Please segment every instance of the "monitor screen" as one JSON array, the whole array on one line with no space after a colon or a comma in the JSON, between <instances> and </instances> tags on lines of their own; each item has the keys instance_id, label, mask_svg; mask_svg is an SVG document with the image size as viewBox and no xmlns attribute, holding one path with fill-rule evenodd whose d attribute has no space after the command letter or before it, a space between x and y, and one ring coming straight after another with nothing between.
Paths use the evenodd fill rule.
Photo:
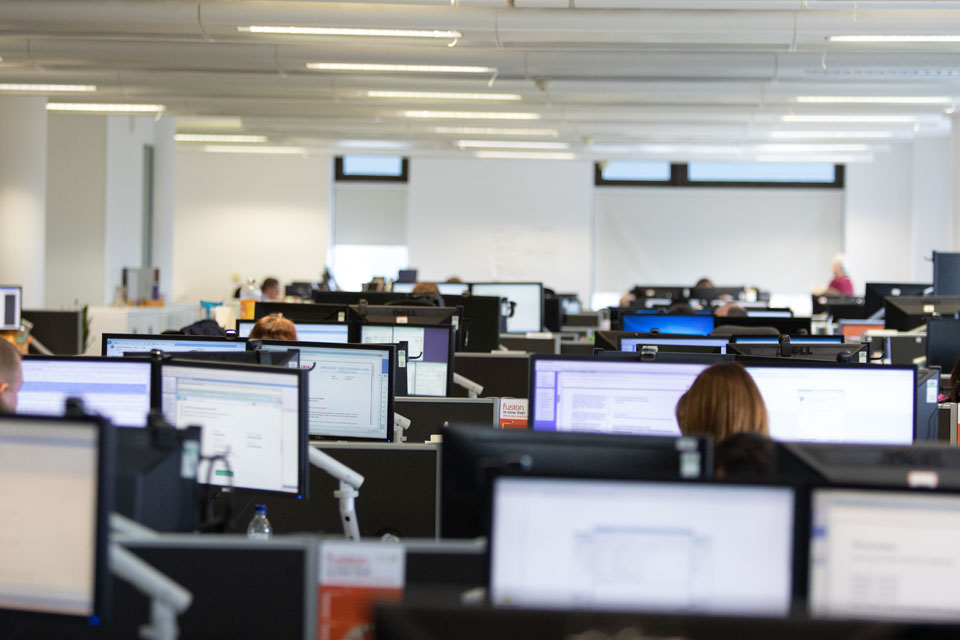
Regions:
<instances>
[{"instance_id":1,"label":"monitor screen","mask_svg":"<svg viewBox=\"0 0 960 640\"><path fill-rule=\"evenodd\" d=\"M306 342L316 342L344 344L349 342L349 333L350 325L346 323L306 323L296 322L297 341ZM237 324L237 337L242 338L248 338L256 322L240 320Z\"/></svg>"},{"instance_id":2,"label":"monitor screen","mask_svg":"<svg viewBox=\"0 0 960 640\"><path fill-rule=\"evenodd\" d=\"M452 376L451 361L451 327L419 327L388 325L361 325L361 344L393 344L403 341L408 342L407 377L407 396L435 396L444 397L449 394Z\"/></svg>"},{"instance_id":3,"label":"monitor screen","mask_svg":"<svg viewBox=\"0 0 960 640\"><path fill-rule=\"evenodd\" d=\"M678 436L681 432L675 416L676 403L708 365L569 358L554 358L534 356L531 360L530 424L538 431L568 431L641 435Z\"/></svg>"},{"instance_id":4,"label":"monitor screen","mask_svg":"<svg viewBox=\"0 0 960 640\"><path fill-rule=\"evenodd\" d=\"M790 339L791 344L801 344L805 345L816 344L842 344L844 340L843 335L837 336L791 336ZM779 344L779 338L772 336L738 336L732 339L737 344Z\"/></svg>"},{"instance_id":5,"label":"monitor screen","mask_svg":"<svg viewBox=\"0 0 960 640\"><path fill-rule=\"evenodd\" d=\"M86 410L103 416L119 427L144 427L151 405L152 375L151 362L142 359L50 357L44 356L27 356L22 359L23 385L18 394L17 413L31 415L64 415L66 398L77 397L83 400Z\"/></svg>"},{"instance_id":6,"label":"monitor screen","mask_svg":"<svg viewBox=\"0 0 960 640\"><path fill-rule=\"evenodd\" d=\"M0 490L5 513L12 519L3 536L4 559L0 569L0 608L72 616L92 616L95 612L97 582L104 576L98 569L98 535L106 537L106 532L97 532L107 516L98 514L98 510L107 506L99 504L100 445L101 429L96 422L6 416L0 419Z\"/></svg>"},{"instance_id":7,"label":"monitor screen","mask_svg":"<svg viewBox=\"0 0 960 640\"><path fill-rule=\"evenodd\" d=\"M784 441L830 442L852 444L911 444L914 439L916 376L914 368L884 367L873 365L859 365L841 366L832 364L827 366L747 365L747 369L759 388L768 413L771 438Z\"/></svg>"},{"instance_id":8,"label":"monitor screen","mask_svg":"<svg viewBox=\"0 0 960 640\"><path fill-rule=\"evenodd\" d=\"M156 350L173 353L192 351L225 351L242 352L246 350L246 343L242 340L230 340L217 338L168 335L145 335L103 334L102 341L102 355L109 357L121 357L126 353L147 353Z\"/></svg>"},{"instance_id":9,"label":"monitor screen","mask_svg":"<svg viewBox=\"0 0 960 640\"><path fill-rule=\"evenodd\" d=\"M960 354L960 320L951 318L930 318L927 323L926 355L928 367L939 366L944 373L951 372Z\"/></svg>"},{"instance_id":10,"label":"monitor screen","mask_svg":"<svg viewBox=\"0 0 960 640\"><path fill-rule=\"evenodd\" d=\"M664 337L652 338L645 338L623 337L620 341L620 350L624 352L636 352L639 345L662 346L674 345L682 346L718 347L721 354L725 354L729 340L726 338L709 339L705 338L697 338L673 339Z\"/></svg>"},{"instance_id":11,"label":"monitor screen","mask_svg":"<svg viewBox=\"0 0 960 640\"><path fill-rule=\"evenodd\" d=\"M178 428L202 426L200 447L202 459L197 469L198 482L210 485L295 494L305 491L307 443L303 412L305 407L302 378L298 371L282 368L214 363L187 363L161 364L161 408L166 419Z\"/></svg>"},{"instance_id":12,"label":"monitor screen","mask_svg":"<svg viewBox=\"0 0 960 640\"><path fill-rule=\"evenodd\" d=\"M755 309L747 309L747 317L768 318L788 318L793 317L792 311L788 310Z\"/></svg>"},{"instance_id":13,"label":"monitor screen","mask_svg":"<svg viewBox=\"0 0 960 640\"><path fill-rule=\"evenodd\" d=\"M787 487L500 477L494 484L490 561L490 597L495 606L629 610L656 610L748 615L785 616L790 608L793 578L794 491Z\"/></svg>"},{"instance_id":14,"label":"monitor screen","mask_svg":"<svg viewBox=\"0 0 960 640\"><path fill-rule=\"evenodd\" d=\"M417 284L414 282L398 282L400 281L392 283L391 290L394 293L402 293L407 294L412 293L414 288Z\"/></svg>"},{"instance_id":15,"label":"monitor screen","mask_svg":"<svg viewBox=\"0 0 960 640\"><path fill-rule=\"evenodd\" d=\"M836 489L815 489L812 496L809 577L809 603L811 615L818 617L936 621L960 619L960 609L955 590L960 574L960 550L956 543L956 533L960 527L960 495L927 493Z\"/></svg>"},{"instance_id":16,"label":"monitor screen","mask_svg":"<svg viewBox=\"0 0 960 640\"><path fill-rule=\"evenodd\" d=\"M297 342L265 341L261 347L266 350L298 349L300 353L300 367L309 371L308 425L310 435L385 440L389 439L393 421L393 366L395 347L375 347L371 345L325 345Z\"/></svg>"},{"instance_id":17,"label":"monitor screen","mask_svg":"<svg viewBox=\"0 0 960 640\"><path fill-rule=\"evenodd\" d=\"M21 298L22 294L20 286L8 286L0 285L0 330L6 330L15 331L20 329L21 319Z\"/></svg>"},{"instance_id":18,"label":"monitor screen","mask_svg":"<svg viewBox=\"0 0 960 640\"><path fill-rule=\"evenodd\" d=\"M665 334L676 334L708 336L714 330L714 317L706 315L694 315L686 316L662 314L658 315L623 315L623 330L632 332L649 333L656 331Z\"/></svg>"},{"instance_id":19,"label":"monitor screen","mask_svg":"<svg viewBox=\"0 0 960 640\"><path fill-rule=\"evenodd\" d=\"M506 333L525 333L542 331L543 325L543 286L539 283L473 283L471 287L471 294L477 296L493 296L507 299L510 306L506 323Z\"/></svg>"}]
</instances>

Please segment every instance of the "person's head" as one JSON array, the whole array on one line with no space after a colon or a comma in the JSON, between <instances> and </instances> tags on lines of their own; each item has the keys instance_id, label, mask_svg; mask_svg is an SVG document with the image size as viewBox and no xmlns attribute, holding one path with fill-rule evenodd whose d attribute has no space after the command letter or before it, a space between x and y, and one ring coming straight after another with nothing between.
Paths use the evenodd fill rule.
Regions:
<instances>
[{"instance_id":1,"label":"person's head","mask_svg":"<svg viewBox=\"0 0 960 640\"><path fill-rule=\"evenodd\" d=\"M714 313L716 317L747 317L747 311L740 305L732 302L719 306Z\"/></svg>"},{"instance_id":2,"label":"person's head","mask_svg":"<svg viewBox=\"0 0 960 640\"><path fill-rule=\"evenodd\" d=\"M845 256L842 254L836 254L831 261L831 267L834 277L838 278L847 276L845 265Z\"/></svg>"},{"instance_id":3,"label":"person's head","mask_svg":"<svg viewBox=\"0 0 960 640\"><path fill-rule=\"evenodd\" d=\"M716 477L735 480L770 480L776 478L776 448L774 442L767 436L758 433L742 432L733 435L716 444L714 448L714 464Z\"/></svg>"},{"instance_id":4,"label":"person's head","mask_svg":"<svg viewBox=\"0 0 960 640\"><path fill-rule=\"evenodd\" d=\"M704 277L697 281L694 288L715 288L714 282L708 278Z\"/></svg>"},{"instance_id":5,"label":"person's head","mask_svg":"<svg viewBox=\"0 0 960 640\"><path fill-rule=\"evenodd\" d=\"M279 281L275 278L271 277L267 277L263 281L261 289L262 298L265 300L279 300L281 297L281 290Z\"/></svg>"},{"instance_id":6,"label":"person's head","mask_svg":"<svg viewBox=\"0 0 960 640\"><path fill-rule=\"evenodd\" d=\"M17 405L17 396L23 381L22 376L20 353L11 343L4 339L0 338L0 413L8 412L12 413L16 411Z\"/></svg>"},{"instance_id":7,"label":"person's head","mask_svg":"<svg viewBox=\"0 0 960 640\"><path fill-rule=\"evenodd\" d=\"M456 276L450 276L444 281L447 283L463 283L462 279L460 277Z\"/></svg>"},{"instance_id":8,"label":"person's head","mask_svg":"<svg viewBox=\"0 0 960 640\"><path fill-rule=\"evenodd\" d=\"M434 282L417 282L412 290L412 294L433 293L440 293L438 285Z\"/></svg>"},{"instance_id":9,"label":"person's head","mask_svg":"<svg viewBox=\"0 0 960 640\"><path fill-rule=\"evenodd\" d=\"M747 371L738 363L726 362L711 366L700 374L689 389L681 398L676 407L676 417L682 433L686 435L711 435L717 443L737 433L752 432L769 435L768 417L763 399L755 383Z\"/></svg>"},{"instance_id":10,"label":"person's head","mask_svg":"<svg viewBox=\"0 0 960 640\"><path fill-rule=\"evenodd\" d=\"M692 315L695 311L688 300L681 299L675 301L671 304L670 304L666 310L666 315Z\"/></svg>"},{"instance_id":11,"label":"person's head","mask_svg":"<svg viewBox=\"0 0 960 640\"><path fill-rule=\"evenodd\" d=\"M249 335L249 339L277 340L296 341L297 337L296 328L293 322L279 315L272 315L262 317L256 322Z\"/></svg>"}]
</instances>

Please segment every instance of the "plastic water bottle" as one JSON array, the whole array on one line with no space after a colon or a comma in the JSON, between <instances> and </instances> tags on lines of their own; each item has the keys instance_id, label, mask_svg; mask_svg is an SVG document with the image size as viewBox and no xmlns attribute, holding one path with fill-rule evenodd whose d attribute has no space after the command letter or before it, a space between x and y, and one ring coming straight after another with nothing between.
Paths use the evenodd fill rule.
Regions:
<instances>
[{"instance_id":1,"label":"plastic water bottle","mask_svg":"<svg viewBox=\"0 0 960 640\"><path fill-rule=\"evenodd\" d=\"M240 300L241 308L240 319L245 320L254 320L256 303L261 300L262 293L255 279L251 278L241 287L240 294Z\"/></svg>"},{"instance_id":2,"label":"plastic water bottle","mask_svg":"<svg viewBox=\"0 0 960 640\"><path fill-rule=\"evenodd\" d=\"M272 527L266 515L267 509L265 505L255 505L255 514L247 529L247 537L250 539L258 539L265 540L270 538L272 533Z\"/></svg>"}]
</instances>

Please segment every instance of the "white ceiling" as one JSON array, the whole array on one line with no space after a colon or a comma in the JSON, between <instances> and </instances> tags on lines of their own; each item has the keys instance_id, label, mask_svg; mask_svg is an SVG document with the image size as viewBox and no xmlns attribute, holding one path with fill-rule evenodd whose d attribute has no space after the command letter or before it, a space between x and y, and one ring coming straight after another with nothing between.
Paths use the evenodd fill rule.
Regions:
<instances>
[{"instance_id":1,"label":"white ceiling","mask_svg":"<svg viewBox=\"0 0 960 640\"><path fill-rule=\"evenodd\" d=\"M647 157L681 160L695 157L744 158L765 155L841 153L850 160L865 160L894 141L947 133L954 101L960 101L960 43L862 45L828 42L828 36L850 34L960 35L960 2L842 0L483 0L364 2L169 0L0 0L0 82L91 83L99 86L96 94L57 96L57 101L110 101L162 103L184 131L207 132L232 123L209 118L241 118L239 132L266 134L270 144L292 144L319 149L337 149L343 140L402 142L409 153L473 153L455 146L461 139L506 139L502 136L437 134L437 127L554 128L556 136L508 136L512 139L565 141L573 152L588 158ZM457 40L259 35L238 31L244 25L270 25L459 30L464 36ZM307 62L467 65L493 67L497 73L475 74L335 72L307 70ZM800 104L797 96L943 96L951 102L930 106ZM506 102L368 98L368 90L520 94L522 100ZM403 116L406 110L535 113L537 120L416 119ZM786 123L787 115L856 115L850 123ZM910 116L906 122L888 124L865 122L863 115Z\"/></svg>"}]
</instances>

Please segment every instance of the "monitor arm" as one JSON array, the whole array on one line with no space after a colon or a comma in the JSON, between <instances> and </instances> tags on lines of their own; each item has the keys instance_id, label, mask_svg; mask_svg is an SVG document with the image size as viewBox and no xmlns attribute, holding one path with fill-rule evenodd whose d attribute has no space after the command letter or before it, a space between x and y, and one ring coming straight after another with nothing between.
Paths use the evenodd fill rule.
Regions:
<instances>
[{"instance_id":1,"label":"monitor arm","mask_svg":"<svg viewBox=\"0 0 960 640\"><path fill-rule=\"evenodd\" d=\"M175 640L179 634L176 618L191 606L193 599L192 593L125 548L120 543L111 541L109 545L109 556L110 570L114 575L130 584L151 600L150 624L140 628L139 635L145 640ZM115 513L111 517L111 527L115 533L121 533L137 539L150 539L159 537L157 533Z\"/></svg>"},{"instance_id":2,"label":"monitor arm","mask_svg":"<svg viewBox=\"0 0 960 640\"><path fill-rule=\"evenodd\" d=\"M404 433L412 424L411 420L400 414L395 412L394 414L394 441L397 443L403 443L406 439Z\"/></svg>"},{"instance_id":3,"label":"monitor arm","mask_svg":"<svg viewBox=\"0 0 960 640\"><path fill-rule=\"evenodd\" d=\"M334 497L339 500L341 517L345 536L348 540L359 541L360 537L355 508L355 499L359 495L358 490L364 481L364 477L338 461L323 451L311 446L309 450L309 460L312 465L321 469L339 482L339 489L334 492Z\"/></svg>"},{"instance_id":4,"label":"monitor arm","mask_svg":"<svg viewBox=\"0 0 960 640\"><path fill-rule=\"evenodd\" d=\"M466 389L470 398L478 398L483 391L484 387L478 383L458 373L453 373L453 383Z\"/></svg>"}]
</instances>

